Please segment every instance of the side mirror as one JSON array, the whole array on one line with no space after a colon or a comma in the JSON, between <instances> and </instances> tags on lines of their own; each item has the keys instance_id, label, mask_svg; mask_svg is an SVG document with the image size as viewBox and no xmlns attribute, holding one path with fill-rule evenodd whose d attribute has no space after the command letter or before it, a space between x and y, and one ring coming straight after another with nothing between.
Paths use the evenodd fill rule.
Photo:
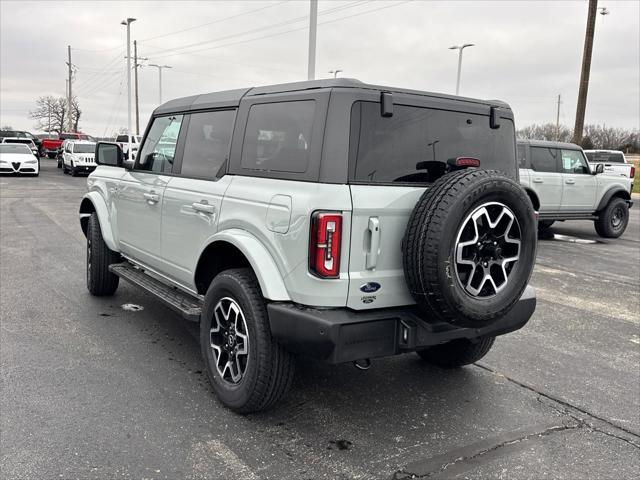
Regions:
<instances>
[{"instance_id":1,"label":"side mirror","mask_svg":"<svg viewBox=\"0 0 640 480\"><path fill-rule=\"evenodd\" d=\"M604 165L602 164L597 164L595 168L595 174L602 174L604 171Z\"/></svg>"},{"instance_id":2,"label":"side mirror","mask_svg":"<svg viewBox=\"0 0 640 480\"><path fill-rule=\"evenodd\" d=\"M96 164L101 165L117 167L124 167L124 156L121 148L118 144L109 142L97 142L95 149L95 160Z\"/></svg>"}]
</instances>

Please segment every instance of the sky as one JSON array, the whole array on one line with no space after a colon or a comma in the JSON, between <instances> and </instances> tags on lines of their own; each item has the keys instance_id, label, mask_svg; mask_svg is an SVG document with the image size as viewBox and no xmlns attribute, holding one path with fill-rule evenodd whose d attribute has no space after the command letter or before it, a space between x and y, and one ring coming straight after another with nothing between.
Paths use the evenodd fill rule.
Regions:
<instances>
[{"instance_id":1,"label":"sky","mask_svg":"<svg viewBox=\"0 0 640 480\"><path fill-rule=\"evenodd\" d=\"M275 1L87 1L67 2L0 0L0 125L35 131L34 122L28 115L40 95L65 96L67 45L71 45L74 70L73 91L78 97L82 111L80 130L96 136L107 136L127 125L126 28L119 23L127 16L138 19L131 24L131 40L137 40L141 66L139 70L140 130L144 130L153 109L159 105L158 69L149 64L167 65L173 68L163 70L162 100L221 90L303 80L307 78L309 2L305 0ZM513 107L517 127L556 121L557 97L561 95L560 122L573 127L588 8L588 1L344 1L318 0L316 79L330 77L329 70L342 69L339 75L376 84L454 94L458 56L448 46L475 43L464 51L460 95L506 101ZM640 128L640 1L599 0L610 13L597 19L585 122L625 128Z\"/></svg>"}]
</instances>

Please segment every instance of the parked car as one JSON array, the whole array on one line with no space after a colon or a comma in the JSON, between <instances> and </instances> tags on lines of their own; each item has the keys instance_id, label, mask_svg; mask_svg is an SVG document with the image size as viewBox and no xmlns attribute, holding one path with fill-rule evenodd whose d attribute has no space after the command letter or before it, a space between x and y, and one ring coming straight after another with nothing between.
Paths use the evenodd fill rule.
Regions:
<instances>
[{"instance_id":1,"label":"parked car","mask_svg":"<svg viewBox=\"0 0 640 480\"><path fill-rule=\"evenodd\" d=\"M96 144L93 142L83 141L67 140L65 146L63 153L63 160L62 169L64 174L71 173L73 177L80 173L90 173L95 170L96 164L94 159L95 153L95 148Z\"/></svg>"},{"instance_id":2,"label":"parked car","mask_svg":"<svg viewBox=\"0 0 640 480\"><path fill-rule=\"evenodd\" d=\"M123 135L118 135L114 141L119 144L126 157L128 151L129 145L129 136L125 134ZM141 140L141 136L135 135L130 136L131 142L132 155L135 156L138 150Z\"/></svg>"},{"instance_id":3,"label":"parked car","mask_svg":"<svg viewBox=\"0 0 640 480\"><path fill-rule=\"evenodd\" d=\"M51 159L62 156L62 144L64 140L78 140L95 141L95 139L89 135L81 133L63 133L58 134L58 138L54 139L42 139L42 146L44 153Z\"/></svg>"},{"instance_id":4,"label":"parked car","mask_svg":"<svg viewBox=\"0 0 640 480\"><path fill-rule=\"evenodd\" d=\"M37 158L39 158L38 148L31 138L23 137L4 137L0 139L2 143L6 143L23 144L29 147L33 155Z\"/></svg>"},{"instance_id":5,"label":"parked car","mask_svg":"<svg viewBox=\"0 0 640 480\"><path fill-rule=\"evenodd\" d=\"M631 179L627 177L603 175L603 165L599 164L592 170L582 150L578 145L567 143L527 140L521 140L517 146L520 169L520 181L528 193L534 206L539 212L539 228L549 228L555 221L574 220L593 220L597 234L606 238L617 238L625 231L629 218L629 209L632 205L631 196Z\"/></svg>"},{"instance_id":6,"label":"parked car","mask_svg":"<svg viewBox=\"0 0 640 480\"><path fill-rule=\"evenodd\" d=\"M513 114L508 104L363 84L357 80L331 79L221 92L173 100L155 109L135 162L127 162L119 144L102 142L96 146L97 169L88 177L89 190L80 204L80 224L87 238L87 287L93 295L112 295L121 278L134 283L188 318L200 322L200 343L213 390L224 405L243 413L264 409L278 402L292 383L295 352L335 363L354 361L361 369L370 366L370 358L416 351L426 362L445 367L457 367L474 362L489 352L495 337L525 326L535 308L535 293L527 285L535 259L537 236L535 211L518 178Z\"/></svg>"},{"instance_id":7,"label":"parked car","mask_svg":"<svg viewBox=\"0 0 640 480\"><path fill-rule=\"evenodd\" d=\"M40 167L39 159L34 157L32 150L27 145L19 143L8 143L2 142L0 145L0 173L5 174L29 174L33 176L38 176Z\"/></svg>"},{"instance_id":8,"label":"parked car","mask_svg":"<svg viewBox=\"0 0 640 480\"><path fill-rule=\"evenodd\" d=\"M38 155L42 157L42 147L40 138L34 135L27 131L9 130L2 130L0 133L0 142L2 138L26 138L32 140L36 146L38 151Z\"/></svg>"},{"instance_id":9,"label":"parked car","mask_svg":"<svg viewBox=\"0 0 640 480\"><path fill-rule=\"evenodd\" d=\"M61 147L62 154L58 155L57 158L57 168L61 168L62 169L63 164L64 152L67 148L69 144L74 142L78 140L72 139L67 139L62 142L60 149ZM65 173L67 172L62 172Z\"/></svg>"},{"instance_id":10,"label":"parked car","mask_svg":"<svg viewBox=\"0 0 640 480\"><path fill-rule=\"evenodd\" d=\"M632 163L627 161L626 157L622 151L608 150L584 150L584 152L592 169L594 169L596 165L603 164L604 168L604 174L617 175L630 178L632 181L632 186L635 173L635 167Z\"/></svg>"}]
</instances>

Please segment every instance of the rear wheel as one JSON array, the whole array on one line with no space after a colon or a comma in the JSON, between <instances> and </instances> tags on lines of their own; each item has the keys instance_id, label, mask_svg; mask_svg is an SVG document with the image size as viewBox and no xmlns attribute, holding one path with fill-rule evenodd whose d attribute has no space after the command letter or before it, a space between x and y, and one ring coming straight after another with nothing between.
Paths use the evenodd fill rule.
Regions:
<instances>
[{"instance_id":1,"label":"rear wheel","mask_svg":"<svg viewBox=\"0 0 640 480\"><path fill-rule=\"evenodd\" d=\"M486 337L475 341L464 339L458 339L422 350L416 352L423 360L434 365L445 368L456 368L476 362L485 356L494 344L495 337Z\"/></svg>"},{"instance_id":2,"label":"rear wheel","mask_svg":"<svg viewBox=\"0 0 640 480\"><path fill-rule=\"evenodd\" d=\"M105 296L112 295L117 289L119 282L119 277L109 271L109 265L121 262L121 256L109 248L104 241L102 235L97 215L94 211L89 218L87 229L87 250L86 267L87 287L91 294L95 296Z\"/></svg>"},{"instance_id":3,"label":"rear wheel","mask_svg":"<svg viewBox=\"0 0 640 480\"><path fill-rule=\"evenodd\" d=\"M599 236L606 238L619 238L624 232L628 224L629 218L628 203L623 199L618 197L611 200L607 206L600 212L598 217L594 222L595 229Z\"/></svg>"},{"instance_id":4,"label":"rear wheel","mask_svg":"<svg viewBox=\"0 0 640 480\"><path fill-rule=\"evenodd\" d=\"M200 340L202 354L206 364L209 379L218 398L228 408L243 414L267 409L280 400L287 392L292 384L294 369L293 356L274 340L271 335L265 301L254 273L249 269L234 269L224 271L215 277L206 293L200 325Z\"/></svg>"}]
</instances>

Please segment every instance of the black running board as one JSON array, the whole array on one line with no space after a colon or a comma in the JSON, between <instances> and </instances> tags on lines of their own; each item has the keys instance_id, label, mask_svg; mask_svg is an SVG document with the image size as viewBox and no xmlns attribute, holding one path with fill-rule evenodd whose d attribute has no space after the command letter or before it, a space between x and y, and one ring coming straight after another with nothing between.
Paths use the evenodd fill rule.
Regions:
<instances>
[{"instance_id":1,"label":"black running board","mask_svg":"<svg viewBox=\"0 0 640 480\"><path fill-rule=\"evenodd\" d=\"M177 287L169 286L146 273L141 269L128 262L124 262L119 264L113 264L108 267L110 271L124 280L129 282L154 296L189 321L199 322L202 309L202 301L196 297L180 290Z\"/></svg>"}]
</instances>

